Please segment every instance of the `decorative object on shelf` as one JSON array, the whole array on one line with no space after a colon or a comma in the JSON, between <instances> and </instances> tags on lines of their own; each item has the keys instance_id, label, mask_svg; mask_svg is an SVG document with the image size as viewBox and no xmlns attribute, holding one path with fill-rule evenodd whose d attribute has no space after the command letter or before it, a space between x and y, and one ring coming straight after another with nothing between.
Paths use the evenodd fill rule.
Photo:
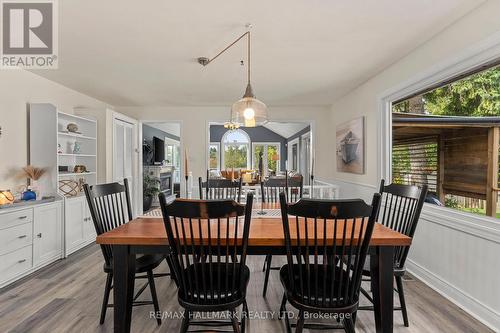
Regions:
<instances>
[{"instance_id":1,"label":"decorative object on shelf","mask_svg":"<svg viewBox=\"0 0 500 333\"><path fill-rule=\"evenodd\" d=\"M145 212L149 211L152 205L153 199L156 196L160 193L159 187L160 181L157 179L148 175L149 174L145 174L143 180L143 211Z\"/></svg>"},{"instance_id":2,"label":"decorative object on shelf","mask_svg":"<svg viewBox=\"0 0 500 333\"><path fill-rule=\"evenodd\" d=\"M74 123L69 123L67 126L67 128L68 132L72 133L76 133L79 134L78 131L78 125Z\"/></svg>"},{"instance_id":3,"label":"decorative object on shelf","mask_svg":"<svg viewBox=\"0 0 500 333\"><path fill-rule=\"evenodd\" d=\"M59 165L58 167L58 171L62 173L67 172L69 172L69 166L67 166Z\"/></svg>"},{"instance_id":4,"label":"decorative object on shelf","mask_svg":"<svg viewBox=\"0 0 500 333\"><path fill-rule=\"evenodd\" d=\"M27 201L36 200L37 196L35 192L30 188L27 189L27 190L22 193L22 199L23 201Z\"/></svg>"},{"instance_id":5,"label":"decorative object on shelf","mask_svg":"<svg viewBox=\"0 0 500 333\"><path fill-rule=\"evenodd\" d=\"M62 147L60 143L58 143L57 152L58 154L62 154L63 152L63 151Z\"/></svg>"},{"instance_id":6,"label":"decorative object on shelf","mask_svg":"<svg viewBox=\"0 0 500 333\"><path fill-rule=\"evenodd\" d=\"M251 52L250 34L251 24L246 24L247 31L215 56L212 58L202 57L198 58L198 62L205 67L238 42L245 37L247 37L247 85L246 90L242 98L234 103L231 109L231 116L226 128L230 128L232 126L237 126L234 124L242 125L246 127L253 127L262 125L268 122L267 106L255 97L251 84L251 57Z\"/></svg>"},{"instance_id":7,"label":"decorative object on shelf","mask_svg":"<svg viewBox=\"0 0 500 333\"><path fill-rule=\"evenodd\" d=\"M9 190L0 190L0 206L1 206L14 203L15 198L11 191Z\"/></svg>"},{"instance_id":8,"label":"decorative object on shelf","mask_svg":"<svg viewBox=\"0 0 500 333\"><path fill-rule=\"evenodd\" d=\"M86 184L86 182L85 178L81 177L83 178L79 178L78 181L79 192L83 192L84 190L84 184Z\"/></svg>"},{"instance_id":9,"label":"decorative object on shelf","mask_svg":"<svg viewBox=\"0 0 500 333\"><path fill-rule=\"evenodd\" d=\"M76 173L84 173L88 172L87 169L85 165L75 165L73 169L73 172Z\"/></svg>"},{"instance_id":10,"label":"decorative object on shelf","mask_svg":"<svg viewBox=\"0 0 500 333\"><path fill-rule=\"evenodd\" d=\"M30 179L30 189L35 192L39 199L43 198L42 197L42 188L40 184L38 182L41 177L46 173L46 168L40 168L32 166L33 165L29 165L23 168L23 175Z\"/></svg>"},{"instance_id":11,"label":"decorative object on shelf","mask_svg":"<svg viewBox=\"0 0 500 333\"><path fill-rule=\"evenodd\" d=\"M75 141L73 147L73 154L80 154L81 152L81 146L80 142Z\"/></svg>"},{"instance_id":12,"label":"decorative object on shelf","mask_svg":"<svg viewBox=\"0 0 500 333\"><path fill-rule=\"evenodd\" d=\"M336 130L336 143L337 165L337 171L360 174L364 174L364 117L360 117L339 125Z\"/></svg>"},{"instance_id":13,"label":"decorative object on shelf","mask_svg":"<svg viewBox=\"0 0 500 333\"><path fill-rule=\"evenodd\" d=\"M63 180L59 180L59 190L64 196L68 197L72 197L77 196L80 192L80 186L78 182L74 180L69 180L65 179Z\"/></svg>"}]
</instances>

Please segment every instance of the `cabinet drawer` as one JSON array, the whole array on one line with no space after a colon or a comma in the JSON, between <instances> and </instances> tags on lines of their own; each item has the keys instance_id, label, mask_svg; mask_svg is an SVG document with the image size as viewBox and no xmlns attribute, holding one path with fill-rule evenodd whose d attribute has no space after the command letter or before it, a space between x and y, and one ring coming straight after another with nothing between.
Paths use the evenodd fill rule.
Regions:
<instances>
[{"instance_id":1,"label":"cabinet drawer","mask_svg":"<svg viewBox=\"0 0 500 333\"><path fill-rule=\"evenodd\" d=\"M0 215L0 229L8 228L17 225L22 224L29 223L33 221L33 209L31 208L29 209L25 209L9 213L1 214Z\"/></svg>"},{"instance_id":2,"label":"cabinet drawer","mask_svg":"<svg viewBox=\"0 0 500 333\"><path fill-rule=\"evenodd\" d=\"M0 256L0 283L10 280L32 268L32 246L30 245L25 247L9 253Z\"/></svg>"},{"instance_id":3,"label":"cabinet drawer","mask_svg":"<svg viewBox=\"0 0 500 333\"><path fill-rule=\"evenodd\" d=\"M32 223L27 223L0 230L0 255L13 251L32 244L33 237L32 236Z\"/></svg>"}]
</instances>

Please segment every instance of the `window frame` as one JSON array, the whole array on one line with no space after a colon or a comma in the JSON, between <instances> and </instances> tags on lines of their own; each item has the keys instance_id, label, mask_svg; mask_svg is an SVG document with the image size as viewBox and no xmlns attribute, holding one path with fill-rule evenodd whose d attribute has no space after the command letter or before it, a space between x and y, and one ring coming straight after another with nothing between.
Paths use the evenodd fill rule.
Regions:
<instances>
[{"instance_id":1,"label":"window frame","mask_svg":"<svg viewBox=\"0 0 500 333\"><path fill-rule=\"evenodd\" d=\"M207 167L210 171L212 169L210 166L210 147L212 146L216 146L217 148L217 170L220 171L221 169L221 143L219 142L209 142L208 148L207 151L207 159L208 163Z\"/></svg>"},{"instance_id":2,"label":"window frame","mask_svg":"<svg viewBox=\"0 0 500 333\"><path fill-rule=\"evenodd\" d=\"M235 130L227 130L221 139L220 146L220 168L226 170L228 169L225 164L225 150L226 146L238 146L245 145L247 148L246 165L246 169L251 169L251 144L252 142L248 133L241 129L237 129ZM226 143L225 140L228 135L235 131L237 131L244 134L248 141L247 143L241 142L232 142ZM243 169L242 167L238 169Z\"/></svg>"}]
</instances>

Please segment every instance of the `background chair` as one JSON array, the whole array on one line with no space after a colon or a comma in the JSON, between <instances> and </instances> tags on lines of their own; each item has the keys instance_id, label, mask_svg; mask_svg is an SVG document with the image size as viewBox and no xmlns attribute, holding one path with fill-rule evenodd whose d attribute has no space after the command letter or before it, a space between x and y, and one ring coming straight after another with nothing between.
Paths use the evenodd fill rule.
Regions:
<instances>
[{"instance_id":1,"label":"background chair","mask_svg":"<svg viewBox=\"0 0 500 333\"><path fill-rule=\"evenodd\" d=\"M189 200L179 199L167 206L164 194L159 195L166 230L173 257L173 264L179 283L178 297L179 303L186 311L180 331L185 333L190 325L203 326L232 325L234 332L245 332L245 314L240 324L235 316L231 316L231 322L215 322L211 321L193 322L190 318L194 312L219 312L228 311L232 314L238 306L243 305L243 312L248 313L246 301L246 290L250 275L250 269L245 265L253 198L253 194L248 194L245 207L231 200L219 201Z\"/></svg>"},{"instance_id":2,"label":"background chair","mask_svg":"<svg viewBox=\"0 0 500 333\"><path fill-rule=\"evenodd\" d=\"M202 177L199 177L199 187L200 199L211 200L223 200L227 199L236 201L240 203L241 197L242 178L233 181L228 179L215 179L207 178L206 182L202 182Z\"/></svg>"},{"instance_id":3,"label":"background chair","mask_svg":"<svg viewBox=\"0 0 500 333\"><path fill-rule=\"evenodd\" d=\"M84 189L97 235L102 234L118 227L128 222L132 219L132 213L129 192L128 181L124 178L124 186L118 183L114 183L90 186L85 184ZM153 304L155 312L159 312L159 308L154 279L155 277L164 276L170 274L153 274L153 270L159 266L161 262L165 259L165 255L144 255L137 258L136 263L136 274L145 273L147 275L136 275L135 279L147 279L148 282L141 287L135 296L133 306ZM112 288L113 274L113 257L111 245L100 245L104 259L104 271L107 275L107 277L101 311L100 320L100 324L104 324L107 307L113 307L108 304L110 292ZM149 284L152 300L150 301L136 301ZM161 325L161 319L157 318L158 325Z\"/></svg>"},{"instance_id":4,"label":"background chair","mask_svg":"<svg viewBox=\"0 0 500 333\"><path fill-rule=\"evenodd\" d=\"M279 203L280 192L284 192L286 195L287 202L294 202L302 198L303 190L303 176L299 174L293 177L289 177L287 172L285 177L271 177L261 183L262 203ZM265 271L265 276L263 290L263 296L265 297L267 293L268 282L271 269L272 270L279 270L281 267L271 267L272 255L268 254L266 256L262 270Z\"/></svg>"},{"instance_id":5,"label":"background chair","mask_svg":"<svg viewBox=\"0 0 500 333\"><path fill-rule=\"evenodd\" d=\"M415 186L395 184L386 185L382 179L379 191L382 197L382 203L378 218L378 222L394 230L413 238L414 236L421 212L428 190L426 184L421 188ZM394 310L401 310L405 327L409 327L409 322L407 312L402 279L405 273L405 263L410 247L410 246L395 247L394 264L394 274L397 288L395 290L398 294L401 307ZM370 277L369 259L363 271L363 276ZM373 299L365 289L362 289L362 293L373 303ZM368 309L373 311L373 307L362 307L363 310ZM363 281L371 280L368 278Z\"/></svg>"},{"instance_id":6,"label":"background chair","mask_svg":"<svg viewBox=\"0 0 500 333\"><path fill-rule=\"evenodd\" d=\"M321 324L305 325L305 312L344 314L343 326L346 332L354 332L355 319L358 306L361 280L368 249L380 203L380 194L376 193L370 206L360 199L348 200L330 200L326 201L303 199L291 204L287 203L285 193L280 193L280 199L287 256L287 264L280 269L280 278L285 291L280 309L285 316L288 331L292 330L286 310L286 301L299 310L296 332L302 332L303 328L330 328ZM345 256L349 259L347 264L337 258Z\"/></svg>"}]
</instances>

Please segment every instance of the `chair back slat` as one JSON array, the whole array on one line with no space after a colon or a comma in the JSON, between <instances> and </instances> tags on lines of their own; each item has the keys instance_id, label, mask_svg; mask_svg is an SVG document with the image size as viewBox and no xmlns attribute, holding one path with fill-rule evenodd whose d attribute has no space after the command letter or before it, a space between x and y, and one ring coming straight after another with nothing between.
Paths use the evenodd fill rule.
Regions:
<instances>
[{"instance_id":1,"label":"chair back slat","mask_svg":"<svg viewBox=\"0 0 500 333\"><path fill-rule=\"evenodd\" d=\"M233 181L228 179L213 179L207 178L207 181L203 182L202 178L200 176L198 180L199 186L200 199L211 200L227 200L225 199L233 200L237 202L241 202L241 196L242 178Z\"/></svg>"},{"instance_id":2,"label":"chair back slat","mask_svg":"<svg viewBox=\"0 0 500 333\"><path fill-rule=\"evenodd\" d=\"M179 295L184 300L194 304L224 304L242 297L241 283L246 260L246 256L253 198L253 193L247 196L246 205L242 205L232 200L197 200L177 199L167 206L164 194L160 194L159 198L168 239L171 249L174 269L179 281Z\"/></svg>"},{"instance_id":3,"label":"chair back slat","mask_svg":"<svg viewBox=\"0 0 500 333\"><path fill-rule=\"evenodd\" d=\"M289 296L304 305L321 308L342 308L355 307L358 303L362 272L380 203L380 194L375 194L371 205L366 204L363 200L324 200L302 199L295 203L287 203L286 194L281 192L280 199L283 225L287 255L288 276L291 287Z\"/></svg>"},{"instance_id":4,"label":"chair back slat","mask_svg":"<svg viewBox=\"0 0 500 333\"><path fill-rule=\"evenodd\" d=\"M382 179L379 191L382 197L381 207L378 218L378 222L394 230L413 238L419 219L420 215L428 190L427 186L420 187L407 185L395 184L386 185ZM396 247L394 261L395 268L403 269L409 250L409 246Z\"/></svg>"},{"instance_id":5,"label":"chair back slat","mask_svg":"<svg viewBox=\"0 0 500 333\"><path fill-rule=\"evenodd\" d=\"M99 235L114 229L132 220L132 211L130 202L129 187L128 180L124 178L124 184L114 183L89 186L88 184L84 184L84 190L91 215L97 235ZM106 264L110 265L112 262L112 252L110 246L101 244L101 248Z\"/></svg>"},{"instance_id":6,"label":"chair back slat","mask_svg":"<svg viewBox=\"0 0 500 333\"><path fill-rule=\"evenodd\" d=\"M287 202L295 202L302 198L303 190L303 175L298 175L293 177L289 177L288 174L284 177L271 177L261 183L262 202L266 202L275 203L279 202L279 194L282 192L286 193Z\"/></svg>"}]
</instances>

